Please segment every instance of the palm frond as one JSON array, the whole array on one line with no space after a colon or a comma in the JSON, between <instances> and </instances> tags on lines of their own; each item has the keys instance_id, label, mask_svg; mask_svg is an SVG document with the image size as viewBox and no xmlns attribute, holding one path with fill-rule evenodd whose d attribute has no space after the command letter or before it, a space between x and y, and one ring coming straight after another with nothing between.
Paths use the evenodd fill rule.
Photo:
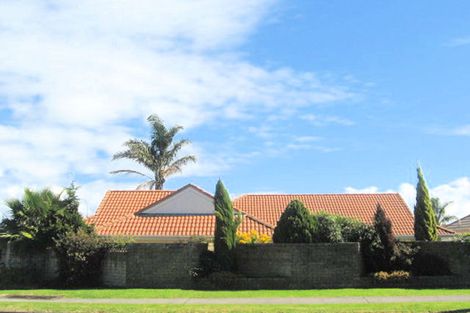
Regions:
<instances>
[{"instance_id":1,"label":"palm frond","mask_svg":"<svg viewBox=\"0 0 470 313\"><path fill-rule=\"evenodd\" d=\"M133 160L147 168L152 171L153 171L156 166L156 159L152 153L151 147L147 142L140 140L129 140L123 145L129 149L114 154L112 160L122 159L124 158Z\"/></svg>"},{"instance_id":2,"label":"palm frond","mask_svg":"<svg viewBox=\"0 0 470 313\"><path fill-rule=\"evenodd\" d=\"M189 144L190 142L189 140L183 139L179 141L175 143L174 143L170 150L166 151L164 155L167 162L166 166L167 165L176 157L178 152L180 151L183 146Z\"/></svg>"},{"instance_id":3,"label":"palm frond","mask_svg":"<svg viewBox=\"0 0 470 313\"><path fill-rule=\"evenodd\" d=\"M181 126L175 126L171 128L167 131L165 138L170 141L171 142L176 134L184 128Z\"/></svg>"},{"instance_id":4,"label":"palm frond","mask_svg":"<svg viewBox=\"0 0 470 313\"><path fill-rule=\"evenodd\" d=\"M163 173L165 177L167 177L179 172L181 172L183 166L189 163L190 162L196 162L196 157L192 155L190 155L181 158L177 160L170 165L165 169Z\"/></svg>"},{"instance_id":5,"label":"palm frond","mask_svg":"<svg viewBox=\"0 0 470 313\"><path fill-rule=\"evenodd\" d=\"M154 181L156 180L152 180L139 184L136 188L136 190L152 190L154 187L156 182Z\"/></svg>"},{"instance_id":6,"label":"palm frond","mask_svg":"<svg viewBox=\"0 0 470 313\"><path fill-rule=\"evenodd\" d=\"M111 171L110 174L117 174L121 173L128 174L135 174L146 177L150 179L152 179L153 178L145 174L138 171L132 170L114 170L116 171Z\"/></svg>"},{"instance_id":7,"label":"palm frond","mask_svg":"<svg viewBox=\"0 0 470 313\"><path fill-rule=\"evenodd\" d=\"M162 120L156 114L148 116L147 120L151 126L151 143L144 141L135 139L129 140L124 143L125 150L117 153L113 155L112 160L123 159L130 159L142 165L152 171L154 178L137 171L127 170L111 171L112 174L120 173L135 174L147 177L151 180L140 185L138 188L146 187L155 188L161 188L167 177L181 171L183 166L190 162L195 162L196 158L192 155L186 156L174 161L178 153L184 145L190 142L185 139L173 143L174 136L184 127L180 126L174 126L168 129L164 125ZM154 183L150 182L154 179Z\"/></svg>"}]
</instances>

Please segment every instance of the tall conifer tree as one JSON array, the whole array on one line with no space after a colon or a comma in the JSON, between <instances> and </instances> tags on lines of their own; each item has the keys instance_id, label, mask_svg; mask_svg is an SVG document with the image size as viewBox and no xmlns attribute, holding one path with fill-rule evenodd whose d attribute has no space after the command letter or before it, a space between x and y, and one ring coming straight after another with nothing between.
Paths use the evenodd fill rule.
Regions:
<instances>
[{"instance_id":1,"label":"tall conifer tree","mask_svg":"<svg viewBox=\"0 0 470 313\"><path fill-rule=\"evenodd\" d=\"M437 222L435 214L433 209L431 200L429 192L421 167L418 167L417 171L418 177L417 191L416 200L416 204L414 208L414 223L415 239L425 241L434 241L438 240L437 227Z\"/></svg>"},{"instance_id":2,"label":"tall conifer tree","mask_svg":"<svg viewBox=\"0 0 470 313\"><path fill-rule=\"evenodd\" d=\"M220 180L217 182L214 200L215 208L216 224L214 238L214 249L217 260L223 270L229 271L234 269L234 263L233 249L236 244L236 235L237 229L241 221L241 218L239 214L234 214L232 203L229 194Z\"/></svg>"}]
</instances>

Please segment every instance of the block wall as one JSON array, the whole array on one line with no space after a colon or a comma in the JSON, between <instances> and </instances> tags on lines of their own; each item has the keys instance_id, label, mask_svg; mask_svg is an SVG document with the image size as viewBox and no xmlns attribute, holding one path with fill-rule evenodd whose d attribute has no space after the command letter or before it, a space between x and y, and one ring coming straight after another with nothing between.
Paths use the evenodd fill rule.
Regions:
<instances>
[{"instance_id":1,"label":"block wall","mask_svg":"<svg viewBox=\"0 0 470 313\"><path fill-rule=\"evenodd\" d=\"M238 271L241 275L251 278L261 278L282 279L286 288L301 288L352 287L358 284L363 270L360 248L358 243L339 243L337 244L303 244L241 245L237 247L236 252Z\"/></svg>"}]
</instances>

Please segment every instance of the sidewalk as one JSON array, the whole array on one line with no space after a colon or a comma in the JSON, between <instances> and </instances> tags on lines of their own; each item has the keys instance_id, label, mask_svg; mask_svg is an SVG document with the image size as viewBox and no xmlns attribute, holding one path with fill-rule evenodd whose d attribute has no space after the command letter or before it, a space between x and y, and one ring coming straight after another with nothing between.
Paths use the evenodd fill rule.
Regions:
<instances>
[{"instance_id":1,"label":"sidewalk","mask_svg":"<svg viewBox=\"0 0 470 313\"><path fill-rule=\"evenodd\" d=\"M329 298L323 297L301 297L279 298L185 298L163 299L153 298L155 299L133 299L127 298L113 299L109 298L95 299L63 298L58 297L48 298L17 296L0 296L0 302L34 302L57 303L80 303L103 304L356 304L379 303L398 303L421 302L468 302L470 307L470 295L451 295L447 296L392 296L388 297L378 296L352 297L333 297Z\"/></svg>"}]
</instances>

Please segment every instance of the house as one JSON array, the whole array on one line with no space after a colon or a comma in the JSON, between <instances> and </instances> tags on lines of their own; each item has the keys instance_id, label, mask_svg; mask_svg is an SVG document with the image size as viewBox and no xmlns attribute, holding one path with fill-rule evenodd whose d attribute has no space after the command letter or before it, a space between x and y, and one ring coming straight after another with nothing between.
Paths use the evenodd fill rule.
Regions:
<instances>
[{"instance_id":1,"label":"house","mask_svg":"<svg viewBox=\"0 0 470 313\"><path fill-rule=\"evenodd\" d=\"M468 215L454 222L447 225L446 226L447 229L454 231L457 233L470 233L470 215Z\"/></svg>"},{"instance_id":2,"label":"house","mask_svg":"<svg viewBox=\"0 0 470 313\"><path fill-rule=\"evenodd\" d=\"M107 191L95 215L87 219L87 223L95 225L97 233L104 236L131 236L138 242L182 242L212 238L214 231L215 223L213 195L196 186L189 184L175 191L159 190L147 190ZM234 209L241 213L242 219L239 231L244 232L256 229L259 233L271 235L282 213L290 201L297 199L303 202L311 212L323 212L352 218L372 225L377 204L381 204L387 215L392 220L394 233L399 237L413 239L413 216L406 204L399 194L393 193L378 194L254 194L243 195L233 200ZM452 234L452 232L440 229L440 235Z\"/></svg>"}]
</instances>

